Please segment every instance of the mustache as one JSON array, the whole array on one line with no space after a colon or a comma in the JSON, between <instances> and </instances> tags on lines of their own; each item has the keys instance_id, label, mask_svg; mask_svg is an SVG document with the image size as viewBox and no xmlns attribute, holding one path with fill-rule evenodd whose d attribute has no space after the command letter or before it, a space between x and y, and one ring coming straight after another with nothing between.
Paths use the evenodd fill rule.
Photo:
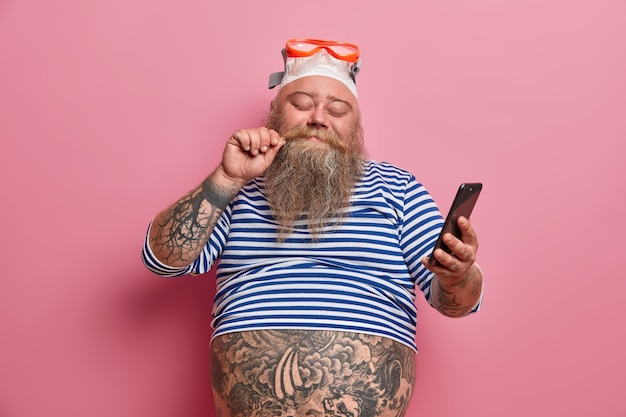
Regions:
<instances>
[{"instance_id":1,"label":"mustache","mask_svg":"<svg viewBox=\"0 0 626 417\"><path fill-rule=\"evenodd\" d=\"M343 150L345 146L339 135L332 131L316 129L303 126L298 126L288 130L281 135L283 139L287 140L302 139L308 139L312 137L316 137L321 141L328 143L332 147Z\"/></svg>"}]
</instances>

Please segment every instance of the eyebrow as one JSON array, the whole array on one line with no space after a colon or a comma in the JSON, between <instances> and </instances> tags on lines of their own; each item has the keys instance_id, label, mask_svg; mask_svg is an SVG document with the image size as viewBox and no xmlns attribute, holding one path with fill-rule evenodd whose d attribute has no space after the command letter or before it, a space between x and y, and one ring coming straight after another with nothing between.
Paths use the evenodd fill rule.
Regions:
<instances>
[{"instance_id":1,"label":"eyebrow","mask_svg":"<svg viewBox=\"0 0 626 417\"><path fill-rule=\"evenodd\" d=\"M304 91L298 90L289 94L287 97L289 99L293 98L295 96L302 94L307 96L313 99L315 99L319 98L319 94L315 93L311 93ZM350 110L353 110L353 106L347 101L339 98L335 96L327 96L326 99L332 102L339 102L344 104L349 107Z\"/></svg>"}]
</instances>

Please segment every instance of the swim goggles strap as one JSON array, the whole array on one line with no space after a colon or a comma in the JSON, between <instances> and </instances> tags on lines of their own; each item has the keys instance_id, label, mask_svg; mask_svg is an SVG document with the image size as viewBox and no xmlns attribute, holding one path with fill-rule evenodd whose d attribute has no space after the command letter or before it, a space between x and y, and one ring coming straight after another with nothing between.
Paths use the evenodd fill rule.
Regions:
<instances>
[{"instance_id":1,"label":"swim goggles strap","mask_svg":"<svg viewBox=\"0 0 626 417\"><path fill-rule=\"evenodd\" d=\"M285 71L279 71L281 72L277 72L270 74L268 87L271 89L281 84L283 77L284 79ZM285 67L286 67L287 55L286 48L281 49L281 53L283 57Z\"/></svg>"}]
</instances>

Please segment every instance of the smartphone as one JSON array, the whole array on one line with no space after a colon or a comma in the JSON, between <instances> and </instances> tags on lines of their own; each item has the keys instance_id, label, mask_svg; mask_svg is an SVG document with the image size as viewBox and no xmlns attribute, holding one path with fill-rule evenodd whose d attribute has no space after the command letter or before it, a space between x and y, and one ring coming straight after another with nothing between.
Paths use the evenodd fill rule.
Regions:
<instances>
[{"instance_id":1,"label":"smartphone","mask_svg":"<svg viewBox=\"0 0 626 417\"><path fill-rule=\"evenodd\" d=\"M448 253L452 252L443 241L443 235L449 232L459 239L461 238L461 232L457 223L459 215L469 219L482 188L482 183L464 183L460 185L449 211L432 253L439 247ZM429 265L440 265L431 252L429 259Z\"/></svg>"}]
</instances>

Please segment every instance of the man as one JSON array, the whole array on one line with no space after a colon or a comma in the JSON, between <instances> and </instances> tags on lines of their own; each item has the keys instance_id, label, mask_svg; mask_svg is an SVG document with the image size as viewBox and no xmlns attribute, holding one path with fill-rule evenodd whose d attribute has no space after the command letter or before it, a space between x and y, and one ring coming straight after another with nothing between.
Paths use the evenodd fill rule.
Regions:
<instances>
[{"instance_id":1,"label":"man","mask_svg":"<svg viewBox=\"0 0 626 417\"><path fill-rule=\"evenodd\" d=\"M211 378L218 417L271 416L344 416L404 416L415 383L415 286L423 292L430 304L443 314L457 318L478 310L482 293L482 274L474 262L478 245L475 232L467 219L459 218L462 240L447 234L445 242L453 253L436 250L434 254L441 266L430 266L427 261L443 222L440 213L427 191L410 173L392 165L366 159L355 80L361 63L357 45L339 42L301 39L288 41L283 53L286 71L270 76L270 87L280 84L264 127L238 130L228 139L219 165L202 183L155 217L149 228L143 252L145 266L163 276L206 273L218 262L211 353Z\"/></svg>"}]
</instances>

